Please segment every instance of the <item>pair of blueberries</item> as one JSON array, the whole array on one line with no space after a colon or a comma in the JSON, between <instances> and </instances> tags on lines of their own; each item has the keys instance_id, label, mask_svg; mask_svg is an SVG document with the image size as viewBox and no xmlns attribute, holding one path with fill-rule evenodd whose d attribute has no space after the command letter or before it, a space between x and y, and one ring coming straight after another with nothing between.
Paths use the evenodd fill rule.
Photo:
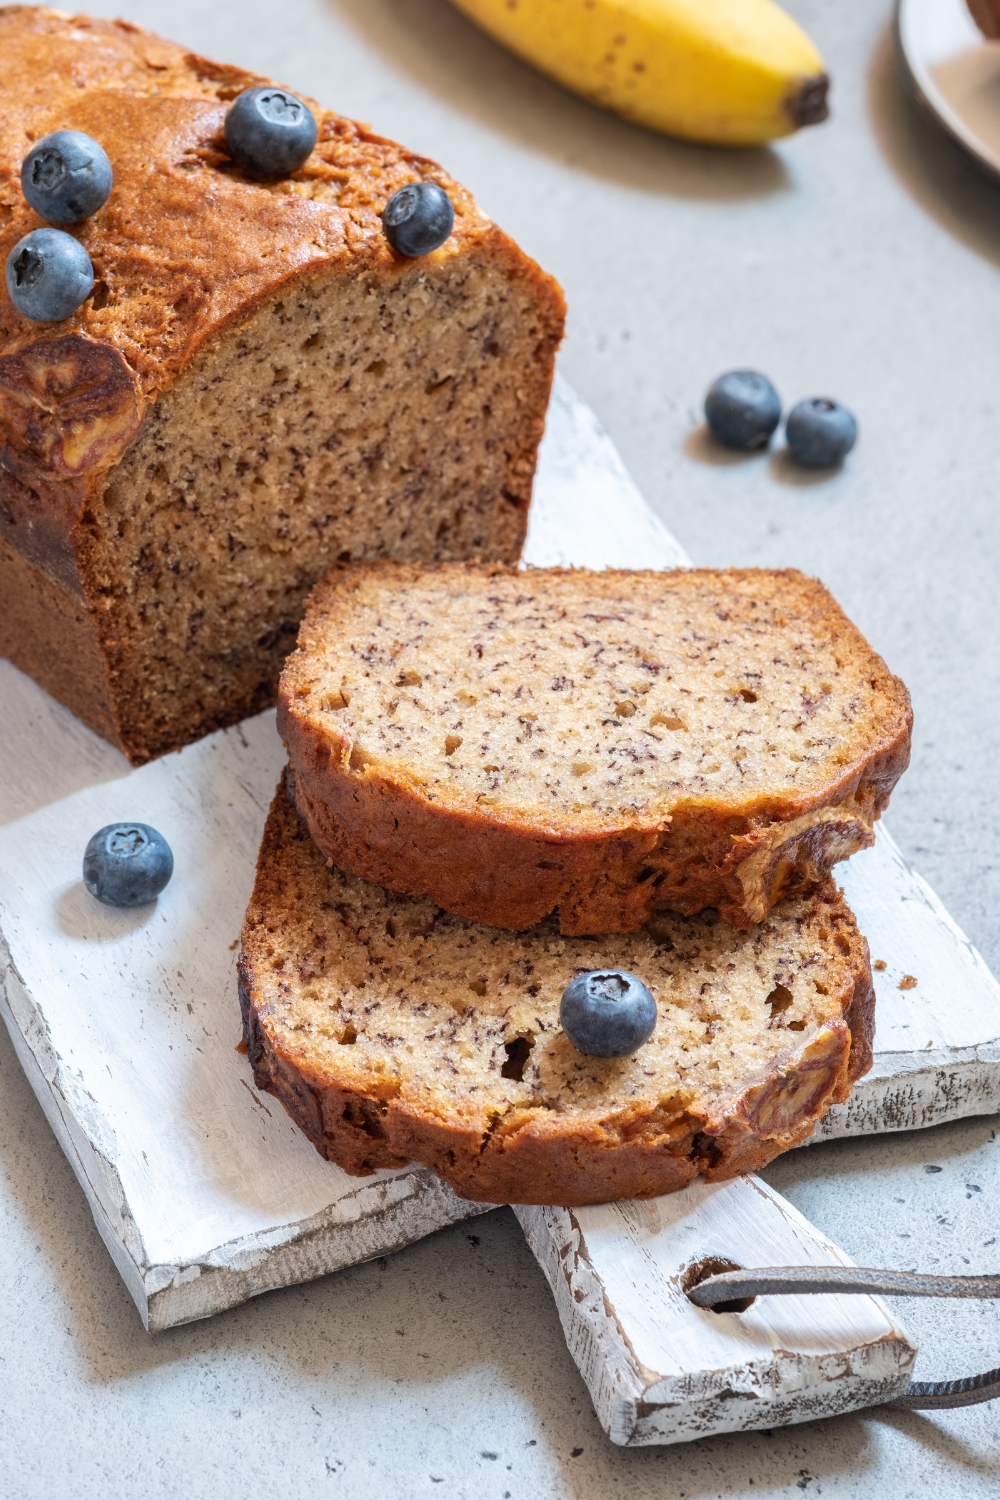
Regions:
<instances>
[{"instance_id":1,"label":"pair of blueberries","mask_svg":"<svg viewBox=\"0 0 1000 1500\"><path fill-rule=\"evenodd\" d=\"M22 162L21 183L26 200L38 215L59 226L82 223L104 205L111 192L113 176L110 160L98 142L78 130L60 130L40 139ZM31 232L16 243L6 262L6 284L12 302L19 313L35 321L59 321L68 317L91 295L95 278L90 256L78 240L61 229L45 227Z\"/></svg>"},{"instance_id":2,"label":"pair of blueberries","mask_svg":"<svg viewBox=\"0 0 1000 1500\"><path fill-rule=\"evenodd\" d=\"M25 157L21 171L22 190L29 205L51 225L78 225L103 207L112 190L113 174L109 157L97 141L77 130L61 130L42 138ZM240 165L260 178L276 179L300 168L313 150L318 134L316 118L303 102L283 89L260 87L244 91L232 104L225 119L225 136L230 153ZM17 311L35 322L57 322L69 317L91 294L95 281L93 265L83 245L64 229L45 227L30 232L15 245L6 262L6 288ZM420 182L405 186L392 196L382 214L385 236L397 252L410 258L424 255L441 246L451 233L455 214L449 196L436 183Z\"/></svg>"},{"instance_id":3,"label":"pair of blueberries","mask_svg":"<svg viewBox=\"0 0 1000 1500\"><path fill-rule=\"evenodd\" d=\"M226 116L225 133L228 147L235 160L248 171L265 178L278 178L301 167L317 142L316 118L304 103L282 89L267 88L249 89L238 97ZM418 258L440 247L451 234L455 213L447 193L436 183L423 181L404 186L391 197L381 215L386 239L397 252L409 258Z\"/></svg>"},{"instance_id":4,"label":"pair of blueberries","mask_svg":"<svg viewBox=\"0 0 1000 1500\"><path fill-rule=\"evenodd\" d=\"M586 972L575 977L564 990L560 1011L561 1026L572 1044L584 1054L603 1057L620 1057L632 1054L652 1035L657 1017L655 999L642 981L626 971L611 969ZM89 841L83 857L83 881L92 895L106 905L129 908L155 900L168 883L173 871L173 854L167 842L155 828L142 823L119 823L102 827Z\"/></svg>"},{"instance_id":5,"label":"pair of blueberries","mask_svg":"<svg viewBox=\"0 0 1000 1500\"><path fill-rule=\"evenodd\" d=\"M780 421L782 406L777 392L767 377L755 371L740 370L726 373L718 378L707 393L704 405L706 421L714 437L725 446L738 450L750 450L766 446ZM848 409L830 398L809 398L794 406L786 421L786 440L793 457L805 467L818 468L829 467L843 460L853 447L857 437L857 422Z\"/></svg>"},{"instance_id":6,"label":"pair of blueberries","mask_svg":"<svg viewBox=\"0 0 1000 1500\"><path fill-rule=\"evenodd\" d=\"M301 168L315 146L318 132L315 117L302 101L283 90L265 87L247 90L237 98L226 116L225 127L226 143L234 159L249 172L261 177L274 179ZM386 239L397 252L409 258L418 258L440 247L450 235L454 220L453 206L446 192L436 183L422 181L400 188L390 199L381 215Z\"/></svg>"}]
</instances>

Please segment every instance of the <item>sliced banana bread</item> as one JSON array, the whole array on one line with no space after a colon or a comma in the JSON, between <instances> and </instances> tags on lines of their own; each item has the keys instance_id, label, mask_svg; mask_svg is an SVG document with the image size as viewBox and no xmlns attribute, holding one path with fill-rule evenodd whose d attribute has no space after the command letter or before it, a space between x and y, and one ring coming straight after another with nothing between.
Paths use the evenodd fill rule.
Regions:
<instances>
[{"instance_id":1,"label":"sliced banana bread","mask_svg":"<svg viewBox=\"0 0 1000 1500\"><path fill-rule=\"evenodd\" d=\"M739 928L761 920L780 895L817 886L835 862L872 843L872 827L908 761L911 723L909 696L819 582L792 571L756 570L641 572L373 565L336 569L313 593L298 642L280 681L279 724L294 769L296 803L320 849L340 867L397 891L420 895L473 920L520 931L557 908L565 934L637 931L655 909L693 913L710 906Z\"/></svg>"},{"instance_id":2,"label":"sliced banana bread","mask_svg":"<svg viewBox=\"0 0 1000 1500\"><path fill-rule=\"evenodd\" d=\"M281 787L266 822L239 966L245 1033L257 1085L275 1094L321 1153L358 1176L412 1159L431 1167L464 1197L489 1202L582 1204L672 1192L699 1174L716 1181L756 1169L808 1135L814 1123L870 1065L874 999L867 950L845 901L828 880L814 897L788 899L751 933L739 933L708 912L694 918L657 915L642 933L601 939L562 937L553 918L517 935L472 924L424 900L397 895L334 868L317 850ZM559 1027L563 987L578 973L611 965L637 974L655 995L659 1020L651 1038L630 1058L602 1059L581 1055Z\"/></svg>"},{"instance_id":3,"label":"sliced banana bread","mask_svg":"<svg viewBox=\"0 0 1000 1500\"><path fill-rule=\"evenodd\" d=\"M0 8L0 269L18 239L41 224L20 190L21 161L39 137L68 128L93 136L109 155L115 180L107 203L72 232L91 257L97 279L92 296L63 323L34 323L16 312L0 275L0 650L138 763L273 703L281 664L293 644L307 590L339 557L518 558L564 311L560 290L437 165L314 103L318 142L302 167L277 180L260 181L232 159L223 129L236 96L269 80L201 58L134 25L34 7ZM379 214L399 187L424 179L445 188L456 210L453 233L431 254L406 260L387 243Z\"/></svg>"}]
</instances>

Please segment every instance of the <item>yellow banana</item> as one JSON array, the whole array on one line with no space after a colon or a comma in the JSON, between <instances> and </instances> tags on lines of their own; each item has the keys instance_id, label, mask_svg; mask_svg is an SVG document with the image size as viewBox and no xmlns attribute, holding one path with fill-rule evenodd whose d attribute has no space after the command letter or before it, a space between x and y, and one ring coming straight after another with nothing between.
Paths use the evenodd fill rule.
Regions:
<instances>
[{"instance_id":1,"label":"yellow banana","mask_svg":"<svg viewBox=\"0 0 1000 1500\"><path fill-rule=\"evenodd\" d=\"M825 118L828 80L820 54L803 30L772 0L453 0L457 7L505 46L565 86L636 123L691 140L723 145L759 145Z\"/></svg>"}]
</instances>

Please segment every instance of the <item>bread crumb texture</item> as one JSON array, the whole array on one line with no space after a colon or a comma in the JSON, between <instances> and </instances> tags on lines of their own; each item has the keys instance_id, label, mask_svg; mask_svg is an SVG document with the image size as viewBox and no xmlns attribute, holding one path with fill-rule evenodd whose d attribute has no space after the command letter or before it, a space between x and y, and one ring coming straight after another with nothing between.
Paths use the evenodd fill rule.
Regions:
<instances>
[{"instance_id":1,"label":"bread crumb texture","mask_svg":"<svg viewBox=\"0 0 1000 1500\"><path fill-rule=\"evenodd\" d=\"M814 897L789 899L750 933L739 933L710 912L692 919L660 914L641 933L608 938L566 938L551 918L518 935L473 924L421 899L399 896L338 870L323 860L280 787L265 828L254 891L243 930L240 984L247 1040L258 1086L275 1093L322 1154L357 1175L412 1159L432 1168L462 1195L479 1201L577 1204L672 1192L699 1174L716 1181L757 1168L807 1136L818 1119L870 1065L873 998L867 946L839 892L828 881ZM637 973L657 999L658 1019L652 1038L631 1057L606 1061L577 1053L559 1026L563 988L576 974L607 965Z\"/></svg>"},{"instance_id":2,"label":"bread crumb texture","mask_svg":"<svg viewBox=\"0 0 1000 1500\"><path fill-rule=\"evenodd\" d=\"M424 896L471 919L520 931L558 908L564 934L638 931L656 909L692 914L711 905L737 926L762 920L779 896L816 887L835 862L872 843L872 829L908 759L912 717L907 694L820 583L794 571L749 570L642 572L374 565L339 568L317 588L280 687L279 726L289 750L296 803L319 847L341 867L398 891Z\"/></svg>"},{"instance_id":3,"label":"bread crumb texture","mask_svg":"<svg viewBox=\"0 0 1000 1500\"><path fill-rule=\"evenodd\" d=\"M0 648L138 763L273 703L281 664L293 644L307 590L338 558L517 559L524 541L534 468L565 311L560 291L437 165L308 100L320 126L316 148L300 170L277 182L254 181L229 158L224 141L225 112L239 92L270 80L201 58L127 23L17 6L0 11L0 260L39 222L20 193L19 165L34 141L57 128L79 129L102 142L112 162L115 184L106 205L74 231L96 267L95 293L70 319L50 327L21 318L0 286L0 591L14 602L0 617ZM416 179L439 182L455 203L455 230L442 248L416 261L400 258L384 240L379 213L395 190ZM75 625L62 639L49 626L52 589Z\"/></svg>"}]
</instances>

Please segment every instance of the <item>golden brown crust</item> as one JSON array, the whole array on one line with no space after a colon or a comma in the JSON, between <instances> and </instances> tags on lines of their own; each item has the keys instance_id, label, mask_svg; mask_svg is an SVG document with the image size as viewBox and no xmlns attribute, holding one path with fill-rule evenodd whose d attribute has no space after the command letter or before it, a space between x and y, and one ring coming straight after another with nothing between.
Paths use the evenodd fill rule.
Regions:
<instances>
[{"instance_id":1,"label":"golden brown crust","mask_svg":"<svg viewBox=\"0 0 1000 1500\"><path fill-rule=\"evenodd\" d=\"M277 674L273 651L248 687L240 682L226 700L208 664L204 705L177 693L158 649L154 624L165 620L166 600L140 620L119 620L118 602L134 590L149 559L128 557L110 579L101 523L122 498L112 491L125 459L151 446L132 487L141 496L155 478L156 404L188 378L193 383L223 338L239 339L256 315L338 278L355 286L365 276L404 308L411 288L427 270L445 280L453 268L517 287L537 313L537 324L515 355L526 370L516 423L505 417L490 438L503 454L488 482L495 513L478 546L435 544L434 527L458 529L471 497L441 498L435 515L429 498L413 500L413 519L424 538L419 554L517 558L524 540L535 460L565 308L558 287L480 212L471 196L435 164L308 100L320 127L316 148L301 170L274 184L253 180L228 158L223 129L227 106L242 90L271 80L201 58L130 23L17 5L0 10L0 264L20 237L40 224L19 190L19 165L34 140L55 129L76 128L100 140L112 160L115 185L106 205L73 232L91 256L97 279L92 297L62 324L41 325L19 316L0 284L0 529L8 544L69 595L65 607L88 609L112 688L117 741L136 764L273 702ZM395 189L417 178L440 182L456 206L455 230L445 246L419 264L395 255L384 238L379 213ZM333 544L321 561L290 557L286 587L299 596L345 545L313 533L313 553L322 539ZM105 707L74 690L65 700L93 724L106 718ZM151 712L142 666L163 680L159 712ZM15 614L38 613L47 588L16 602ZM247 659L257 640L222 643L221 651ZM67 656L47 677L72 682L75 663ZM470 476L482 459L470 450L464 462ZM30 659L30 647L14 645L20 660ZM411 501L392 495L397 511Z\"/></svg>"},{"instance_id":2,"label":"golden brown crust","mask_svg":"<svg viewBox=\"0 0 1000 1500\"><path fill-rule=\"evenodd\" d=\"M909 760L912 719L909 695L819 583L792 570L690 570L666 574L531 570L526 588L551 591L557 600L622 586L694 593L707 581L720 596L755 582L798 612L817 637L835 641L838 656L881 704L879 719L852 735L846 756L838 751L812 789L804 793L789 781L765 787L748 779L746 794L677 796L632 818L617 817L597 827L557 806L543 819L498 812L464 796L449 802L439 786L429 787L397 761L388 764L373 752L360 759L338 716L314 711L313 687L322 681L328 639L353 640L352 593L363 579L398 596L429 578L454 579L472 593L488 594L504 576L496 567L436 568L371 563L338 569L315 588L295 652L285 665L279 697L279 727L293 770L292 795L319 848L340 867L392 890L427 896L452 913L509 930L523 930L558 907L562 932L573 935L639 931L654 909L692 914L711 906L741 929L761 921L780 896L816 888L836 862L873 843L872 828ZM456 646L456 671L469 643Z\"/></svg>"},{"instance_id":3,"label":"golden brown crust","mask_svg":"<svg viewBox=\"0 0 1000 1500\"><path fill-rule=\"evenodd\" d=\"M491 1109L468 1096L451 1100L406 1082L387 1068L360 1076L344 1062L355 1049L322 1040L305 1039L300 1025L289 1031L271 1001L276 967L284 994L317 985L318 965L342 963L333 880L280 786L266 823L239 964L239 986L248 1051L258 1087L273 1092L321 1154L358 1176L411 1159L431 1167L461 1195L476 1201L581 1204L656 1195L681 1188L699 1174L714 1182L757 1169L806 1138L829 1105L846 1100L853 1082L871 1065L873 997L868 951L849 910L829 881L813 899L811 933L838 955L838 994L826 1000L826 1019L799 1049L786 1048L763 1073L719 1094L710 1108L678 1094L633 1097L625 1106L568 1117L551 1106ZM313 958L296 948L296 936L312 920ZM410 902L398 897L398 911L403 917ZM483 928L480 942L487 945L492 935ZM512 952L519 939L506 938ZM733 936L734 944L755 942Z\"/></svg>"},{"instance_id":4,"label":"golden brown crust","mask_svg":"<svg viewBox=\"0 0 1000 1500\"><path fill-rule=\"evenodd\" d=\"M75 15L39 7L0 8L0 81L5 103L0 135L0 159L5 177L0 235L0 259L4 260L15 242L41 222L19 192L18 169L32 141L55 129L76 128L101 141L113 163L114 189L106 205L73 232L89 252L100 281L94 295L69 319L44 331L77 334L120 350L147 396L171 385L204 344L232 320L304 272L336 261L353 270L405 268L382 234L379 213L395 189L416 177L438 180L455 202L455 248L466 248L497 232L469 195L436 164L307 99L320 127L316 149L300 170L276 184L256 182L233 164L224 143L224 119L229 104L241 91L274 81L199 57L128 22ZM6 353L39 341L39 325L17 314L5 293L0 296L0 347ZM521 270L530 274L531 262L513 250Z\"/></svg>"}]
</instances>

